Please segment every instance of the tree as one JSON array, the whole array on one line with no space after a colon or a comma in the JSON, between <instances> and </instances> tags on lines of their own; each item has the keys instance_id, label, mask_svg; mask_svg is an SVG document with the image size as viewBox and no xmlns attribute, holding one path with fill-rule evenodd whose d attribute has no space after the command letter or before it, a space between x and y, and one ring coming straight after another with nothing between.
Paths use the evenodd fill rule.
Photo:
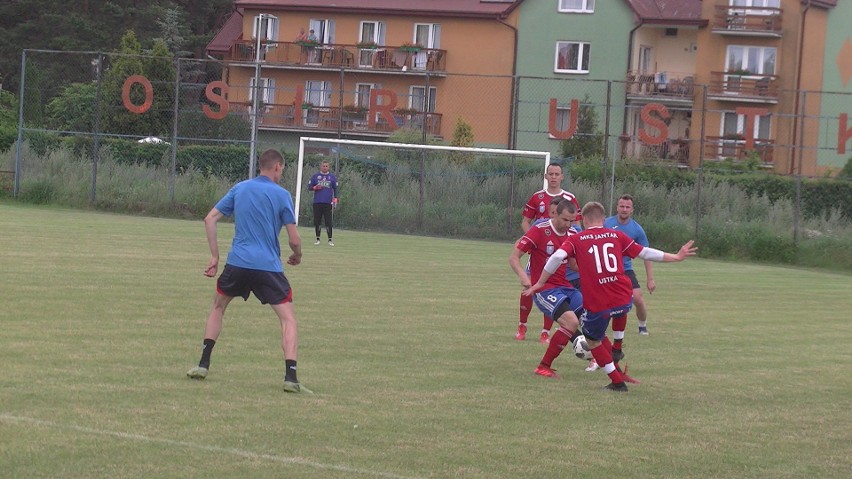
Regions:
<instances>
[{"instance_id":1,"label":"tree","mask_svg":"<svg viewBox=\"0 0 852 479\"><path fill-rule=\"evenodd\" d=\"M587 93L581 102L579 107L576 131L572 137L562 142L562 157L573 157L578 158L596 156L602 156L603 152L603 134L598 131L598 117L590 98Z\"/></svg>"},{"instance_id":2,"label":"tree","mask_svg":"<svg viewBox=\"0 0 852 479\"><path fill-rule=\"evenodd\" d=\"M458 117L455 125L451 142L451 146L466 147L472 147L475 145L473 131L471 125L460 117ZM469 152L464 152L452 151L449 156L450 160L460 163L469 163L474 160L474 155Z\"/></svg>"},{"instance_id":3,"label":"tree","mask_svg":"<svg viewBox=\"0 0 852 479\"><path fill-rule=\"evenodd\" d=\"M132 113L125 108L122 98L122 92L125 81L132 75L142 75L146 73L140 56L141 52L141 46L133 30L128 30L121 40L119 50L120 55L116 56L108 69L103 82L102 98L104 127L103 131L110 133L150 135L143 115ZM143 87L137 84L131 88L129 96L132 103L136 105L144 104L145 96Z\"/></svg>"},{"instance_id":4,"label":"tree","mask_svg":"<svg viewBox=\"0 0 852 479\"><path fill-rule=\"evenodd\" d=\"M62 131L71 131L90 132L94 131L96 99L97 95L97 83L73 83L65 87L63 91L49 102L46 108L47 122L50 128Z\"/></svg>"}]
</instances>

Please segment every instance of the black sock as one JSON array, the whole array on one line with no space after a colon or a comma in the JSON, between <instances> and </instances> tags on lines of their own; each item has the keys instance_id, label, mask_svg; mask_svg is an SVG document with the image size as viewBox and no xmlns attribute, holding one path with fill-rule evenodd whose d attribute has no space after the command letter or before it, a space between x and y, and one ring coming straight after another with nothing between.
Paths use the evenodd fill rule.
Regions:
<instances>
[{"instance_id":1,"label":"black sock","mask_svg":"<svg viewBox=\"0 0 852 479\"><path fill-rule=\"evenodd\" d=\"M201 358L199 362L199 367L209 368L210 362L210 357L214 346L216 341L208 338L204 340L204 344Z\"/></svg>"},{"instance_id":2,"label":"black sock","mask_svg":"<svg viewBox=\"0 0 852 479\"><path fill-rule=\"evenodd\" d=\"M297 367L297 360L285 360L285 380L292 382L298 382L296 373Z\"/></svg>"}]
</instances>

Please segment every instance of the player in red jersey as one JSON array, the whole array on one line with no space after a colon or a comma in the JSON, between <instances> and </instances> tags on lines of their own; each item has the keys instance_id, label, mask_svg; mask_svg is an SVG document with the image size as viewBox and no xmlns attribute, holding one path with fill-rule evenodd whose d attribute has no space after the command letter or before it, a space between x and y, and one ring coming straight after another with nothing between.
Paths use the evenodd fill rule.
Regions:
<instances>
[{"instance_id":1,"label":"player in red jersey","mask_svg":"<svg viewBox=\"0 0 852 479\"><path fill-rule=\"evenodd\" d=\"M584 232L568 236L560 247L548 260L540 277L524 294L532 294L544 287L552 274L556 273L564 260L574 257L578 268L583 295L583 304L588 314L582 325L582 332L585 336L594 358L612 380L605 388L616 391L627 391L625 380L636 382L620 370L612 358L612 346L606 334L611 319L626 316L632 305L632 283L623 271L623 256L661 262L681 261L696 254L697 249L691 240L681 247L676 255L640 245L621 231L608 229L603 226L606 214L602 204L590 201L582 209Z\"/></svg>"},{"instance_id":2,"label":"player in red jersey","mask_svg":"<svg viewBox=\"0 0 852 479\"><path fill-rule=\"evenodd\" d=\"M526 203L522 211L522 229L525 234L536 220L549 218L549 205L551 199L560 197L565 198L573 202L579 212L580 207L574 195L564 190L561 185L564 178L562 166L558 164L549 164L545 176L548 187L538 191L532 195ZM521 294L520 298L518 331L515 339L524 340L527 328L528 317L532 309L532 297ZM539 342L547 343L553 322L545 315ZM575 220L579 225L580 216Z\"/></svg>"},{"instance_id":3,"label":"player in red jersey","mask_svg":"<svg viewBox=\"0 0 852 479\"><path fill-rule=\"evenodd\" d=\"M529 288L533 281L538 281L544 267L550 256L563 242L567 236L576 233L572 227L578 211L573 203L557 196L550 204L556 204L556 216L548 221L535 224L517 242L509 258L509 263L525 289ZM581 293L575 289L566 277L567 260L560 264L540 293L535 295L535 304L545 315L555 320L559 325L535 373L547 377L558 377L551 367L552 363L570 341L578 334L579 318L584 313ZM521 266L520 259L526 253L530 253L529 275Z\"/></svg>"}]
</instances>

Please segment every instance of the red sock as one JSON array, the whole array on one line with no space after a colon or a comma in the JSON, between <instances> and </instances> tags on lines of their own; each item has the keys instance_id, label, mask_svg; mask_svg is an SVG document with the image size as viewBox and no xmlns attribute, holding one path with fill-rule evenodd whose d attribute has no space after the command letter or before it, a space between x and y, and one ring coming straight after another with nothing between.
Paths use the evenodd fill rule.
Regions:
<instances>
[{"instance_id":1,"label":"red sock","mask_svg":"<svg viewBox=\"0 0 852 479\"><path fill-rule=\"evenodd\" d=\"M545 330L550 331L554 323L553 319L545 315L543 317L543 330Z\"/></svg>"},{"instance_id":2,"label":"red sock","mask_svg":"<svg viewBox=\"0 0 852 479\"><path fill-rule=\"evenodd\" d=\"M521 324L526 324L533 305L533 300L532 296L526 296L522 294L520 297L519 320Z\"/></svg>"},{"instance_id":3,"label":"red sock","mask_svg":"<svg viewBox=\"0 0 852 479\"><path fill-rule=\"evenodd\" d=\"M620 383L624 381L620 371L614 366L612 358L609 340L605 337L602 344L592 349L591 352L595 360L604 370L611 369L611 371L607 373L613 383Z\"/></svg>"},{"instance_id":4,"label":"red sock","mask_svg":"<svg viewBox=\"0 0 852 479\"><path fill-rule=\"evenodd\" d=\"M562 328L560 327L553 335L546 351L540 363L540 364L550 368L553 362L561 353L567 344L571 342L572 335Z\"/></svg>"}]
</instances>

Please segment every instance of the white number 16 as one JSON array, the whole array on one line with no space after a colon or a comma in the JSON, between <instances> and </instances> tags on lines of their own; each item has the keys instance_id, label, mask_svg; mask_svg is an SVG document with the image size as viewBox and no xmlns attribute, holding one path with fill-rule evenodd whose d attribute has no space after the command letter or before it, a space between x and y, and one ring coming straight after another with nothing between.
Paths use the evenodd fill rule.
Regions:
<instances>
[{"instance_id":1,"label":"white number 16","mask_svg":"<svg viewBox=\"0 0 852 479\"><path fill-rule=\"evenodd\" d=\"M602 274L604 268L609 272L617 272L617 256L611 252L612 248L616 245L612 243L604 243L602 247L602 251L599 251L598 245L594 245L587 251L595 256L597 273Z\"/></svg>"}]
</instances>

